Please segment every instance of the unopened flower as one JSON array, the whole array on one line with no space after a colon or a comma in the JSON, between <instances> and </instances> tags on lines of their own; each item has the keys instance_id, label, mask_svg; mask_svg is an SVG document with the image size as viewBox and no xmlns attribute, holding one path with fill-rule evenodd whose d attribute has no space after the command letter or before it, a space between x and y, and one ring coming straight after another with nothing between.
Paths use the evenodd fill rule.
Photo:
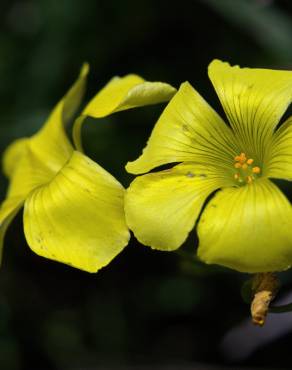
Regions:
<instances>
[{"instance_id":1,"label":"unopened flower","mask_svg":"<svg viewBox=\"0 0 292 370\"><path fill-rule=\"evenodd\" d=\"M209 76L224 109L229 124L228 126L189 83L184 83L163 112L154 129L141 157L127 165L128 173L141 174L161 165L181 162L170 169L137 177L127 191L125 205L127 223L141 243L160 250L175 250L181 246L196 223L199 240L198 257L207 263L220 264L244 272L262 272L283 270L292 266L292 218L291 205L279 188L272 182L270 178L292 180L292 119L290 118L277 129L279 122L292 99L292 72L234 67L215 59L209 66Z\"/></svg>"}]
</instances>

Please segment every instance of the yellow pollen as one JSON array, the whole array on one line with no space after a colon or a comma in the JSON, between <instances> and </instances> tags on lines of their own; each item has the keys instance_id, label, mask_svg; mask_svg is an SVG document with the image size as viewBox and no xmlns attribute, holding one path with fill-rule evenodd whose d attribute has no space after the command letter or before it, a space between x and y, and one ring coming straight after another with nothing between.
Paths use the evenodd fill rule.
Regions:
<instances>
[{"instance_id":1,"label":"yellow pollen","mask_svg":"<svg viewBox=\"0 0 292 370\"><path fill-rule=\"evenodd\" d=\"M235 175L234 173L234 177L237 181L238 180L240 176L237 172Z\"/></svg>"},{"instance_id":2,"label":"yellow pollen","mask_svg":"<svg viewBox=\"0 0 292 370\"><path fill-rule=\"evenodd\" d=\"M247 164L249 165L253 163L254 161L255 160L251 158L247 160Z\"/></svg>"},{"instance_id":3,"label":"yellow pollen","mask_svg":"<svg viewBox=\"0 0 292 370\"><path fill-rule=\"evenodd\" d=\"M252 168L252 172L256 174L259 174L261 171L260 167L257 166Z\"/></svg>"},{"instance_id":4,"label":"yellow pollen","mask_svg":"<svg viewBox=\"0 0 292 370\"><path fill-rule=\"evenodd\" d=\"M250 176L247 176L246 180L248 184L252 182L253 180L254 179Z\"/></svg>"},{"instance_id":5,"label":"yellow pollen","mask_svg":"<svg viewBox=\"0 0 292 370\"><path fill-rule=\"evenodd\" d=\"M242 169L245 170L249 167L248 166L245 162L243 165L242 163Z\"/></svg>"},{"instance_id":6,"label":"yellow pollen","mask_svg":"<svg viewBox=\"0 0 292 370\"><path fill-rule=\"evenodd\" d=\"M235 169L236 168L241 168L242 167L241 163L237 162L234 164Z\"/></svg>"}]
</instances>

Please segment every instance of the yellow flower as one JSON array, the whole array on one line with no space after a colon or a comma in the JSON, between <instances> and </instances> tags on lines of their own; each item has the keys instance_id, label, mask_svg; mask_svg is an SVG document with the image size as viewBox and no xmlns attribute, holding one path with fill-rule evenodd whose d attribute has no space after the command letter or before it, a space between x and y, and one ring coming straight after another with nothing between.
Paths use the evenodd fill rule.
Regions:
<instances>
[{"instance_id":1,"label":"yellow flower","mask_svg":"<svg viewBox=\"0 0 292 370\"><path fill-rule=\"evenodd\" d=\"M183 83L160 117L142 154L136 161L128 163L126 168L130 173L139 174L144 173L158 166L170 163L184 162L164 171L143 175L134 180L127 192L125 200L126 221L140 242L153 248L163 250L175 250L181 246L196 223L199 240L198 257L207 263L220 264L244 272L262 272L284 270L292 265L292 215L290 203L270 178L292 180L292 118L288 119L280 128L275 129L292 99L292 72L234 67L215 59L209 66L209 76L221 102L230 125L229 127L188 82ZM207 197L208 201L204 208Z\"/></svg>"},{"instance_id":2,"label":"yellow flower","mask_svg":"<svg viewBox=\"0 0 292 370\"><path fill-rule=\"evenodd\" d=\"M6 229L20 208L24 205L24 231L28 244L34 252L40 255L90 272L94 272L106 265L127 245L129 238L129 231L125 222L124 209L124 188L114 177L85 155L73 147L66 134L66 127L79 107L85 88L88 66L84 65L78 79L64 97L56 106L40 131L30 138L19 139L10 145L4 154L3 165L10 182L7 196L0 208L0 242L1 250ZM114 78L91 100L74 124L74 139L81 148L80 132L81 122L86 116L103 117L117 111L169 100L176 90L167 84L146 82L138 75L129 75L122 78Z\"/></svg>"}]
</instances>

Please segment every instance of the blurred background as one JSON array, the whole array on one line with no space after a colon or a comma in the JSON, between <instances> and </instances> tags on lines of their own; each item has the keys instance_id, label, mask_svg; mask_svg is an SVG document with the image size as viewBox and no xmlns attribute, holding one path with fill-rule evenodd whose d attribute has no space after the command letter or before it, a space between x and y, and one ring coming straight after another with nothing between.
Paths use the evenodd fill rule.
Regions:
<instances>
[{"instance_id":1,"label":"blurred background","mask_svg":"<svg viewBox=\"0 0 292 370\"><path fill-rule=\"evenodd\" d=\"M206 267L189 256L195 251L196 236L194 231L179 253L165 253L155 252L139 244L133 237L130 244L110 265L93 275L38 257L30 251L23 235L21 214L10 227L5 239L4 257L0 275L0 370L103 369L137 369L142 365L150 369L172 369L261 368L274 369L291 368L292 314L271 315L265 328L253 328L249 322L249 306L241 299L240 286L249 276L218 267ZM151 81L166 81L177 87L185 80L190 81L215 108L221 111L217 98L207 77L207 66L212 59L218 58L243 66L292 69L292 14L290 1L254 0L199 0L172 2L164 0L62 0L0 0L0 146L1 153L12 140L32 134L38 130L49 112L75 79L83 62L89 61L91 68L86 100L90 99L112 76L134 72ZM86 153L115 176L126 186L134 179L124 171L124 164L139 155L163 107L160 105L119 113L101 121L88 120L83 131ZM292 282L291 272L281 274L283 302L289 299L289 288ZM2 175L0 183L1 198L5 195L7 181Z\"/></svg>"}]
</instances>

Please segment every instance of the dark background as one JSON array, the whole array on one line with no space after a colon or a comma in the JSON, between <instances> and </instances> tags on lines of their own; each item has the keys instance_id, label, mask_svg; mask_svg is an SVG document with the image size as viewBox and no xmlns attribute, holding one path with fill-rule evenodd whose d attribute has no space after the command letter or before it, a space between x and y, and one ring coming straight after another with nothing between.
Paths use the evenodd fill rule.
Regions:
<instances>
[{"instance_id":1,"label":"dark background","mask_svg":"<svg viewBox=\"0 0 292 370\"><path fill-rule=\"evenodd\" d=\"M194 368L203 369L204 364L234 368L291 368L292 328L291 313L284 324L285 330L274 339L265 342L263 338L274 330L271 325L264 329L251 328L251 335L244 331L248 324L244 324L237 340L223 341L228 332L249 317L249 308L242 300L240 290L242 283L248 276L218 267L205 267L184 254L194 251L196 237L194 231L180 254L155 252L139 244L133 237L128 247L108 266L96 274L88 274L39 257L31 252L23 236L21 214L10 228L5 240L4 257L0 274L0 370L71 369L135 368L139 365L148 365L150 369L171 365L176 369ZM292 13L289 7L290 1L246 0L165 1L161 0L51 0L9 1L0 0L0 152L14 139L31 134L37 131L54 105L63 95L76 77L83 61L89 61L91 68L86 101L114 75L137 73L152 81L166 81L177 87L185 80L190 81L215 108L221 109L207 76L207 66L212 59L219 58L243 66L292 69ZM126 187L132 179L124 170L125 163L139 155L152 128L162 109L162 105L119 113L101 121L88 120L83 130L86 153L119 179ZM258 349L245 354L244 345L258 337ZM291 285L291 275L285 272L282 276L284 294ZM0 192L4 198L7 183L5 177L1 177ZM280 315L271 315L277 321Z\"/></svg>"}]
</instances>

